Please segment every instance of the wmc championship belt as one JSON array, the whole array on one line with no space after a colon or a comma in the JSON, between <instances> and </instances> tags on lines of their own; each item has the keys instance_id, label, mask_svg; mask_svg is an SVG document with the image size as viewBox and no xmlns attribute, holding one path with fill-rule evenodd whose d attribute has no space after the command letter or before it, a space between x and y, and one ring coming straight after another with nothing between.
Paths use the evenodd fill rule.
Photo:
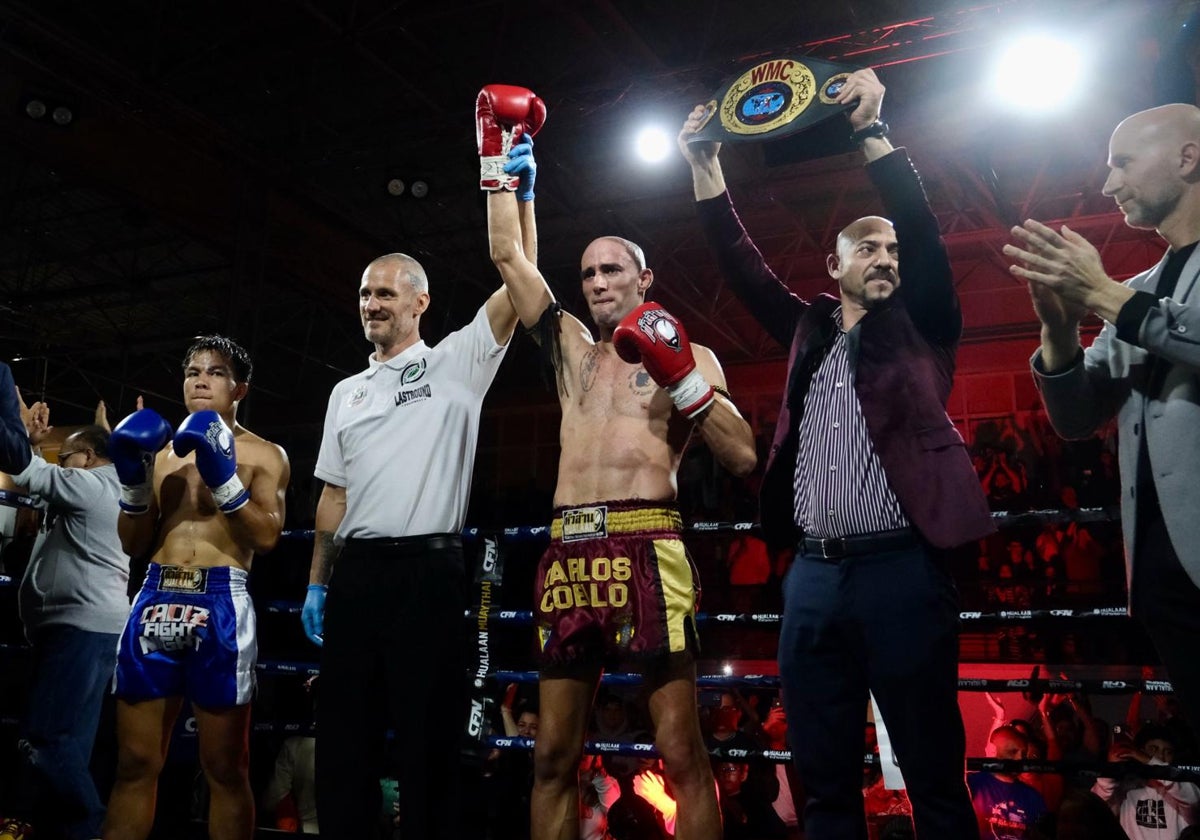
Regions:
<instances>
[{"instance_id":1,"label":"wmc championship belt","mask_svg":"<svg viewBox=\"0 0 1200 840\"><path fill-rule=\"evenodd\" d=\"M720 142L775 139L800 132L851 109L854 104L837 104L835 100L847 78L858 67L808 58L781 57L762 61L725 80L706 108L706 117L701 129L689 142L702 140ZM850 131L847 124L845 132L848 138Z\"/></svg>"}]
</instances>

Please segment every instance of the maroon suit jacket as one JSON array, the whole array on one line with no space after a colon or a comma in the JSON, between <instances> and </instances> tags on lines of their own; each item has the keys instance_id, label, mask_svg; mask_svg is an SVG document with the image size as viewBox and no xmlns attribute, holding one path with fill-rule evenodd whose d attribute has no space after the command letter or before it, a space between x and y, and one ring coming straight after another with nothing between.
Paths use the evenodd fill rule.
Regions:
<instances>
[{"instance_id":1,"label":"maroon suit jacket","mask_svg":"<svg viewBox=\"0 0 1200 840\"><path fill-rule=\"evenodd\" d=\"M963 321L946 250L919 178L904 149L898 149L866 166L898 235L900 286L887 303L870 311L847 335L847 348L855 376L855 388L872 442L889 481L910 521L931 545L948 549L980 538L995 530L985 499L962 439L946 413ZM697 203L701 221L727 283L765 330L789 352L785 393L759 499L764 535L773 546L794 544L799 536L794 521L794 479L799 425L811 376L825 355L835 328L831 315L840 300L825 294L808 303L791 292L773 273L743 227L727 194Z\"/></svg>"}]
</instances>

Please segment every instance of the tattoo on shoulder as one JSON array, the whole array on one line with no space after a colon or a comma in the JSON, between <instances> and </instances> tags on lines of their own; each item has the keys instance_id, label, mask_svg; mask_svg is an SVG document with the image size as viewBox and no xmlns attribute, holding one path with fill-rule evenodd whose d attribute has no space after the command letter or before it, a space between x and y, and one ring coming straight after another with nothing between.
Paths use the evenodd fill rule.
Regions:
<instances>
[{"instance_id":1,"label":"tattoo on shoulder","mask_svg":"<svg viewBox=\"0 0 1200 840\"><path fill-rule=\"evenodd\" d=\"M596 347L592 347L586 352L581 361L580 366L580 379L582 388L585 392L591 390L595 383L599 361L599 351Z\"/></svg>"},{"instance_id":2,"label":"tattoo on shoulder","mask_svg":"<svg viewBox=\"0 0 1200 840\"><path fill-rule=\"evenodd\" d=\"M629 381L630 390L636 395L641 396L649 396L658 386L644 369L639 369L630 374Z\"/></svg>"}]
</instances>

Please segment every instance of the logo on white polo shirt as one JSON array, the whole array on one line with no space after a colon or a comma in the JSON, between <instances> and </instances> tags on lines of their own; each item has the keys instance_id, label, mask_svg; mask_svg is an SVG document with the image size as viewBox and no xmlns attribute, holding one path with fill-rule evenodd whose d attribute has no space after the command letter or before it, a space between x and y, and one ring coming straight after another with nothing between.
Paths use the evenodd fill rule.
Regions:
<instances>
[{"instance_id":1,"label":"logo on white polo shirt","mask_svg":"<svg viewBox=\"0 0 1200 840\"><path fill-rule=\"evenodd\" d=\"M400 381L402 385L409 385L421 379L426 371L426 358L421 358L420 360L408 363L401 369L400 376Z\"/></svg>"},{"instance_id":2,"label":"logo on white polo shirt","mask_svg":"<svg viewBox=\"0 0 1200 840\"><path fill-rule=\"evenodd\" d=\"M422 401L431 397L431 385L427 383L415 388L403 388L396 393L394 400L396 406L403 406L413 402ZM412 385L422 379L426 371L426 358L421 359L407 364L400 370L400 381L402 386Z\"/></svg>"},{"instance_id":3,"label":"logo on white polo shirt","mask_svg":"<svg viewBox=\"0 0 1200 840\"><path fill-rule=\"evenodd\" d=\"M348 408L356 408L364 402L368 394L368 389L366 383L361 383L352 393L349 398L347 404Z\"/></svg>"}]
</instances>

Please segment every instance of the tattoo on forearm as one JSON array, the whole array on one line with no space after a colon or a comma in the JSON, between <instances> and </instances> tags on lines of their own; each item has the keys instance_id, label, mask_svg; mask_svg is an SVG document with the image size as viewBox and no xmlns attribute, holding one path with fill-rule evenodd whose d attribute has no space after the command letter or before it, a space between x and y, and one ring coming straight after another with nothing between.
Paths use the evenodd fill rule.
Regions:
<instances>
[{"instance_id":1,"label":"tattoo on forearm","mask_svg":"<svg viewBox=\"0 0 1200 840\"><path fill-rule=\"evenodd\" d=\"M340 548L334 541L334 532L326 531L316 531L315 540L317 548L317 580L327 583L331 575L334 563L340 553Z\"/></svg>"},{"instance_id":2,"label":"tattoo on forearm","mask_svg":"<svg viewBox=\"0 0 1200 840\"><path fill-rule=\"evenodd\" d=\"M584 391L590 391L595 384L599 359L599 352L597 348L593 347L586 353L581 361L580 370L580 375L581 385Z\"/></svg>"}]
</instances>

